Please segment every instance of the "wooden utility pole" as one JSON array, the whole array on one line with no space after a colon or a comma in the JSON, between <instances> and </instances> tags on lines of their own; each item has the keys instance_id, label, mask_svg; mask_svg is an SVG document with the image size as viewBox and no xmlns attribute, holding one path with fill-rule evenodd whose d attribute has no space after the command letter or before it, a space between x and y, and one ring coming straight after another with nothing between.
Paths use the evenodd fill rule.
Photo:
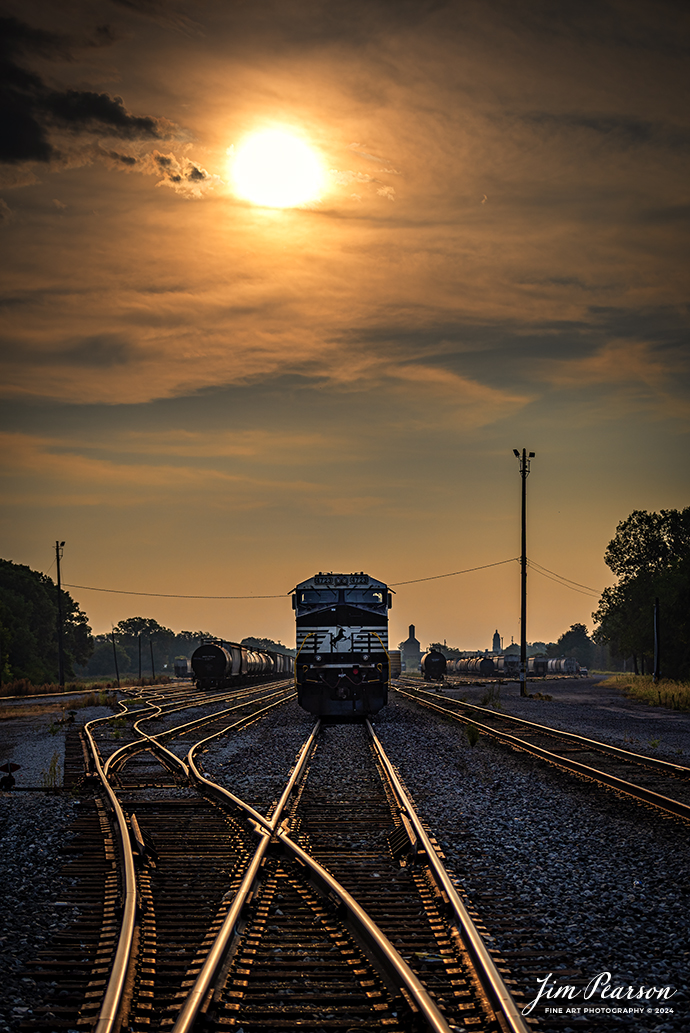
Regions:
<instances>
[{"instance_id":1,"label":"wooden utility pole","mask_svg":"<svg viewBox=\"0 0 690 1033\"><path fill-rule=\"evenodd\" d=\"M522 482L521 503L521 631L520 654L520 696L526 696L526 684L527 666L526 643L527 607L527 563L526 540L526 480L530 470L530 460L535 457L535 452L528 452L523 447L522 454L516 448L514 454L518 459Z\"/></svg>"}]
</instances>

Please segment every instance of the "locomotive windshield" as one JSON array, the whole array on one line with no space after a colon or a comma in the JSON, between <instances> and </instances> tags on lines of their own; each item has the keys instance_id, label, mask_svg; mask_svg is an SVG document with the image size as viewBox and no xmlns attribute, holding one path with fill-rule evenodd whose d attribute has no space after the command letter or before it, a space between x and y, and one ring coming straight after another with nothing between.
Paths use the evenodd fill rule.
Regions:
<instances>
[{"instance_id":1,"label":"locomotive windshield","mask_svg":"<svg viewBox=\"0 0 690 1033\"><path fill-rule=\"evenodd\" d=\"M375 605L383 605L385 600L385 596L382 589L372 588L374 589L348 589L344 591L344 602L354 605L358 604Z\"/></svg>"},{"instance_id":2,"label":"locomotive windshield","mask_svg":"<svg viewBox=\"0 0 690 1033\"><path fill-rule=\"evenodd\" d=\"M338 601L338 590L323 588L325 589L312 589L301 591L298 596L300 604L316 604L329 605Z\"/></svg>"}]
</instances>

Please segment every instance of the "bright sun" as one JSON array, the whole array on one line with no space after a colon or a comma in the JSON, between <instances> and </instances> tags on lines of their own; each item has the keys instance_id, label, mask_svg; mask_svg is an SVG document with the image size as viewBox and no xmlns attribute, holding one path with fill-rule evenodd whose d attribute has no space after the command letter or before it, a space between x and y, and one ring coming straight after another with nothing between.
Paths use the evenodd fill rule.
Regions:
<instances>
[{"instance_id":1,"label":"bright sun","mask_svg":"<svg viewBox=\"0 0 690 1033\"><path fill-rule=\"evenodd\" d=\"M281 130L266 130L250 136L240 147L233 162L232 170L235 192L241 197L258 205L270 207L293 207L318 198L324 179L323 169L317 154L299 138Z\"/></svg>"}]
</instances>

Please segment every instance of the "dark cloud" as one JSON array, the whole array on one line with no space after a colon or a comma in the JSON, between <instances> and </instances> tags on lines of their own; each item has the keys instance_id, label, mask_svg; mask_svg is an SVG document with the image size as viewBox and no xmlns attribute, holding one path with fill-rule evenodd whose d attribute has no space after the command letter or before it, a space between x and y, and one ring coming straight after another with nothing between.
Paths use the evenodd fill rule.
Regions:
<instances>
[{"instance_id":1,"label":"dark cloud","mask_svg":"<svg viewBox=\"0 0 690 1033\"><path fill-rule=\"evenodd\" d=\"M59 359L78 366L105 368L126 364L132 358L132 348L130 342L120 335L109 333L105 333L85 338L61 353Z\"/></svg>"},{"instance_id":2,"label":"dark cloud","mask_svg":"<svg viewBox=\"0 0 690 1033\"><path fill-rule=\"evenodd\" d=\"M187 35L201 35L201 28L200 24L178 9L172 0L112 0L116 5L133 12L167 27L175 29Z\"/></svg>"},{"instance_id":3,"label":"dark cloud","mask_svg":"<svg viewBox=\"0 0 690 1033\"><path fill-rule=\"evenodd\" d=\"M690 134L687 130L660 122L622 115L604 115L581 113L564 113L536 112L522 116L523 121L539 126L550 128L572 130L584 129L620 145L644 145L652 142L657 145L686 150L690 145Z\"/></svg>"},{"instance_id":4,"label":"dark cloud","mask_svg":"<svg viewBox=\"0 0 690 1033\"><path fill-rule=\"evenodd\" d=\"M203 193L221 182L219 177L208 172L195 162L186 158L178 159L173 153L165 155L157 151L153 151L140 164L142 171L160 175L159 185L167 185L187 197L201 197Z\"/></svg>"},{"instance_id":5,"label":"dark cloud","mask_svg":"<svg viewBox=\"0 0 690 1033\"><path fill-rule=\"evenodd\" d=\"M117 136L128 140L165 139L172 135L173 126L164 119L134 115L127 110L122 98L84 90L51 88L39 75L26 66L31 55L51 60L70 61L75 48L88 46L99 47L111 44L116 38L108 27L99 28L91 38L78 39L32 28L13 17L0 18L0 162L11 164L26 162L49 162L60 157L60 149L50 136L54 130L91 135Z\"/></svg>"}]
</instances>

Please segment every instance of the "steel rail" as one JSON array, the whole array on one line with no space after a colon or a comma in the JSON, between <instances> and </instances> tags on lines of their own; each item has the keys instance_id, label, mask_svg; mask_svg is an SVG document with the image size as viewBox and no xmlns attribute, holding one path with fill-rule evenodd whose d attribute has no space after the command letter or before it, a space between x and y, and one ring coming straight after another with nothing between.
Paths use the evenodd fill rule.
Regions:
<instances>
[{"instance_id":1,"label":"steel rail","mask_svg":"<svg viewBox=\"0 0 690 1033\"><path fill-rule=\"evenodd\" d=\"M526 752L533 754L550 763L576 772L636 799L656 806L663 810L690 821L690 805L683 803L570 758L554 753L511 734L474 721L473 723L477 729ZM459 722L465 719L455 710L449 710L429 699L397 689L403 695L430 709L434 710ZM552 729L552 734L558 734Z\"/></svg>"},{"instance_id":2,"label":"steel rail","mask_svg":"<svg viewBox=\"0 0 690 1033\"><path fill-rule=\"evenodd\" d=\"M97 1023L93 1033L114 1033L115 1025L117 1020L132 952L137 910L137 884L127 820L116 796L108 781L107 770L115 756L141 749L142 742L148 741L154 750L164 754L183 770L184 777L190 777L187 765L171 751L139 728L135 729L143 738L127 744L109 758L104 769L101 763L96 744L90 732L90 726L109 721L120 715L110 715L88 723L85 727L97 772L113 808L117 821L124 875L124 893L123 912L117 950L104 995ZM262 713L280 704L283 700L272 703L257 713ZM235 726L231 725L215 734L219 735ZM157 709L157 704L148 704Z\"/></svg>"},{"instance_id":3,"label":"steel rail","mask_svg":"<svg viewBox=\"0 0 690 1033\"><path fill-rule=\"evenodd\" d=\"M461 700L451 700L459 707L512 723L526 726L539 731L586 745L599 751L609 753L628 761L643 762L647 766L668 773L690 778L690 767L626 750L622 748L571 732L544 725L539 723L501 712L500 715L493 710ZM428 691L421 688L415 691L420 695L424 692L424 698L436 699Z\"/></svg>"},{"instance_id":4,"label":"steel rail","mask_svg":"<svg viewBox=\"0 0 690 1033\"><path fill-rule=\"evenodd\" d=\"M120 762L126 755L138 752L147 742L151 745L156 745L161 737L174 735L232 713L236 710L247 706L246 702L237 705L151 735L144 731L140 726L141 722L155 719L162 714L146 714L133 723L133 728L142 738L126 743L111 755L106 762L105 770L107 774L116 760ZM292 695L278 699L243 719L225 727L219 734L242 725L247 720L252 720L277 706L292 699ZM182 760L170 751L166 751L183 769L186 777L188 769ZM271 695L261 697L257 702L261 702L281 694L277 692Z\"/></svg>"},{"instance_id":5,"label":"steel rail","mask_svg":"<svg viewBox=\"0 0 690 1033\"><path fill-rule=\"evenodd\" d=\"M264 831L277 839L284 848L288 857L296 858L301 865L308 870L310 879L324 895L338 898L346 909L349 921L382 967L398 986L402 986L415 1003L430 1030L434 1033L451 1033L451 1029L428 992L417 977L376 924L342 885L324 868L296 843L289 836L283 828L273 829L270 822L252 807L221 786L205 778L194 763L193 754L203 743L214 739L215 735L193 746L187 756L191 779L204 787L208 794L222 802L230 801L234 807L242 810ZM175 1025L171 1033L183 1033Z\"/></svg>"},{"instance_id":6,"label":"steel rail","mask_svg":"<svg viewBox=\"0 0 690 1033\"><path fill-rule=\"evenodd\" d=\"M103 769L95 742L91 734L90 726L111 719L106 717L88 723L83 727L89 743L97 773L107 794L116 817L119 834L119 846L123 863L124 881L123 889L124 895L121 925L115 957L95 1028L93 1033L112 1033L118 1016L131 955L137 908L137 892L133 853L130 844L129 830L126 818Z\"/></svg>"},{"instance_id":7,"label":"steel rail","mask_svg":"<svg viewBox=\"0 0 690 1033\"><path fill-rule=\"evenodd\" d=\"M191 1030L217 975L225 956L236 925L287 802L311 754L321 723L318 719L310 736L301 749L289 780L266 828L258 828L261 839L236 895L193 986L173 1027L172 1033L187 1033ZM198 771L191 756L196 747L192 747L188 755L189 770Z\"/></svg>"},{"instance_id":8,"label":"steel rail","mask_svg":"<svg viewBox=\"0 0 690 1033\"><path fill-rule=\"evenodd\" d=\"M501 1014L512 1033L529 1033L530 1027L525 1024L520 1011L493 960L482 938L445 869L424 828L413 804L402 784L370 722L367 718L366 725L378 757L391 783L400 808L406 815L426 855L428 863L438 884L447 897L454 912L462 941L471 957L481 983L495 1011Z\"/></svg>"}]
</instances>

